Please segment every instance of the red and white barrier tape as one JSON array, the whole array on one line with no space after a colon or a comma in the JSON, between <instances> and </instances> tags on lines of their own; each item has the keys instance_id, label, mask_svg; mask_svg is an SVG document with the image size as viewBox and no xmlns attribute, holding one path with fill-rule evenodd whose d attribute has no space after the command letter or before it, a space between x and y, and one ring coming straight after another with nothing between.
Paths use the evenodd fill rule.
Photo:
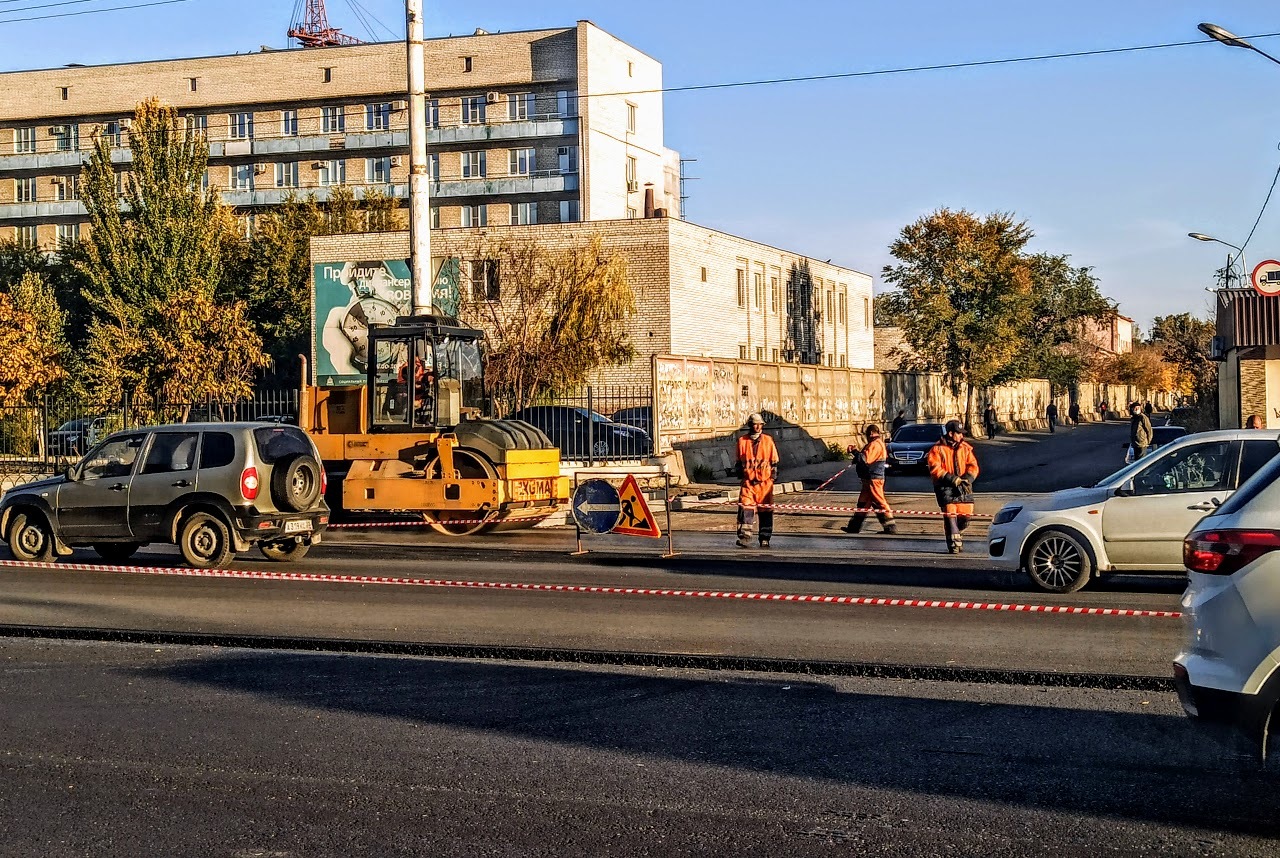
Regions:
<instances>
[{"instance_id":1,"label":"red and white barrier tape","mask_svg":"<svg viewBox=\"0 0 1280 858\"><path fill-rule=\"evenodd\" d=\"M1182 617L1182 612L1069 606L1052 606L961 601L850 596L669 589L457 580L228 569L199 569L183 567L133 567L78 563L26 563L0 560L0 567L9 567L187 577L262 580L319 583L357 584L583 594L722 599L750 601L857 606L930 608L997 612L1174 619Z\"/></svg>"},{"instance_id":2,"label":"red and white barrier tape","mask_svg":"<svg viewBox=\"0 0 1280 858\"><path fill-rule=\"evenodd\" d=\"M349 529L399 527L430 527L433 523L423 520L415 521L396 521L329 524L327 529ZM555 513L534 517L511 519L457 519L439 520L436 524L450 525L495 524L517 522L527 522L535 524L548 518Z\"/></svg>"}]
</instances>

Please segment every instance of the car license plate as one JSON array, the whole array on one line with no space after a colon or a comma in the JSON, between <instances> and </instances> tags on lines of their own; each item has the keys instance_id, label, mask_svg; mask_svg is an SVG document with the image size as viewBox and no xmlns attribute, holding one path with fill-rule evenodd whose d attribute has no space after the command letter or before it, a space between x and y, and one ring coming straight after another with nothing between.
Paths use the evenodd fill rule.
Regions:
<instances>
[{"instance_id":1,"label":"car license plate","mask_svg":"<svg viewBox=\"0 0 1280 858\"><path fill-rule=\"evenodd\" d=\"M284 522L283 533L288 534L310 532L312 529L312 522L309 520L293 520Z\"/></svg>"},{"instance_id":2,"label":"car license plate","mask_svg":"<svg viewBox=\"0 0 1280 858\"><path fill-rule=\"evenodd\" d=\"M543 478L541 479L530 479L513 481L511 488L512 499L518 501L551 498L553 491L553 478Z\"/></svg>"}]
</instances>

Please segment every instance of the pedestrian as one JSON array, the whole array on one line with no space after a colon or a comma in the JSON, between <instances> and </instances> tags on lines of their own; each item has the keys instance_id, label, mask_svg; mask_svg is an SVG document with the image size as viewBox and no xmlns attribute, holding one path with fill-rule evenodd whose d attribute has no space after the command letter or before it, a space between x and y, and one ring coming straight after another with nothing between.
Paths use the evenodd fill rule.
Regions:
<instances>
[{"instance_id":1,"label":"pedestrian","mask_svg":"<svg viewBox=\"0 0 1280 858\"><path fill-rule=\"evenodd\" d=\"M752 530L758 516L758 535L760 548L769 548L773 529L773 489L777 474L779 456L773 439L763 431L764 420L761 414L753 412L748 419L749 431L738 439L737 463L738 475L741 481L737 519L737 547L751 548Z\"/></svg>"},{"instance_id":2,"label":"pedestrian","mask_svg":"<svg viewBox=\"0 0 1280 858\"><path fill-rule=\"evenodd\" d=\"M938 504L944 515L944 532L950 554L960 554L962 549L962 533L967 527L974 510L972 487L979 473L979 467L973 447L965 441L963 427L958 420L951 420L945 426L945 432L929 451L926 461Z\"/></svg>"},{"instance_id":3,"label":"pedestrian","mask_svg":"<svg viewBox=\"0 0 1280 858\"><path fill-rule=\"evenodd\" d=\"M1135 401L1130 406L1130 444L1133 449L1135 461L1145 456L1151 444L1153 434L1150 420L1143 411L1141 405Z\"/></svg>"},{"instance_id":4,"label":"pedestrian","mask_svg":"<svg viewBox=\"0 0 1280 858\"><path fill-rule=\"evenodd\" d=\"M859 533L869 509L877 510L876 514L885 534L897 534L896 524L885 495L884 488L887 460L887 451L878 426L869 424L864 431L867 441L861 450L853 452L855 470L861 482L861 489L857 501L857 510L841 530L853 534Z\"/></svg>"},{"instance_id":5,"label":"pedestrian","mask_svg":"<svg viewBox=\"0 0 1280 858\"><path fill-rule=\"evenodd\" d=\"M1068 418L1071 423L1076 426L1080 425L1081 408L1078 401L1074 400L1069 404L1068 414Z\"/></svg>"},{"instance_id":6,"label":"pedestrian","mask_svg":"<svg viewBox=\"0 0 1280 858\"><path fill-rule=\"evenodd\" d=\"M907 422L904 410L900 409L892 422L892 427L891 431L894 436Z\"/></svg>"},{"instance_id":7,"label":"pedestrian","mask_svg":"<svg viewBox=\"0 0 1280 858\"><path fill-rule=\"evenodd\" d=\"M1104 401L1100 401L1098 407L1098 411L1100 416L1100 420L1104 422L1107 420L1107 403Z\"/></svg>"},{"instance_id":8,"label":"pedestrian","mask_svg":"<svg viewBox=\"0 0 1280 858\"><path fill-rule=\"evenodd\" d=\"M1146 400L1143 409L1145 414L1149 419L1154 413L1154 408L1150 400Z\"/></svg>"},{"instance_id":9,"label":"pedestrian","mask_svg":"<svg viewBox=\"0 0 1280 858\"><path fill-rule=\"evenodd\" d=\"M998 421L996 409L992 403L988 403L984 415L984 425L986 432L988 438L994 438L998 429Z\"/></svg>"},{"instance_id":10,"label":"pedestrian","mask_svg":"<svg viewBox=\"0 0 1280 858\"><path fill-rule=\"evenodd\" d=\"M1261 416L1257 414L1253 414L1248 417L1245 426L1246 429L1263 429L1264 427Z\"/></svg>"},{"instance_id":11,"label":"pedestrian","mask_svg":"<svg viewBox=\"0 0 1280 858\"><path fill-rule=\"evenodd\" d=\"M1046 415L1049 431L1054 434L1058 416L1058 409L1055 403L1050 401L1046 408Z\"/></svg>"}]
</instances>

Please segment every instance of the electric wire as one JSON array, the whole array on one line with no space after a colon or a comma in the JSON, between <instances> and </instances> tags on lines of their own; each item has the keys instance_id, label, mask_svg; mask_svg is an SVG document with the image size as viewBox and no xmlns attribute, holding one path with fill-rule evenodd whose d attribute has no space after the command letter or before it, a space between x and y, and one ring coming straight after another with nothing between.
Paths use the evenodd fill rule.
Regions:
<instances>
[{"instance_id":1,"label":"electric wire","mask_svg":"<svg viewBox=\"0 0 1280 858\"><path fill-rule=\"evenodd\" d=\"M1242 258L1245 250L1248 246L1269 204L1278 181L1280 181L1280 166L1278 166L1270 187L1251 230L1237 253L1235 258L1230 261L1228 267L1230 269L1238 261ZM1245 272L1246 276L1250 272Z\"/></svg>"},{"instance_id":2,"label":"electric wire","mask_svg":"<svg viewBox=\"0 0 1280 858\"><path fill-rule=\"evenodd\" d=\"M10 24L14 23L74 17L109 12L134 10L145 8L191 2L191 0L151 0L151 2L136 3L127 5L103 8L58 13L22 18L12 18L0 20L0 24ZM37 6L13 11L22 12L51 7L47 6ZM11 14L6 12L1 14Z\"/></svg>"}]
</instances>

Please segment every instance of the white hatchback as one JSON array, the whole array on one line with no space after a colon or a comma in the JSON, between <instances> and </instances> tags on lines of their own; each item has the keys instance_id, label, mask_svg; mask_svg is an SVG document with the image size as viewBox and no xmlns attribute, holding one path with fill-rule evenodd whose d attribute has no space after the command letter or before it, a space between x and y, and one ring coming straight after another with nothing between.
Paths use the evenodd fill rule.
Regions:
<instances>
[{"instance_id":1,"label":"white hatchback","mask_svg":"<svg viewBox=\"0 0 1280 858\"><path fill-rule=\"evenodd\" d=\"M1025 571L1035 586L1047 592L1064 593L1078 590L1098 575L1114 571L1182 572L1182 540L1199 519L1219 506L1240 484L1280 452L1280 430L1220 430L1181 437L1090 487L1065 490L1010 502L995 515L988 536L989 557L1000 568Z\"/></svg>"}]
</instances>

